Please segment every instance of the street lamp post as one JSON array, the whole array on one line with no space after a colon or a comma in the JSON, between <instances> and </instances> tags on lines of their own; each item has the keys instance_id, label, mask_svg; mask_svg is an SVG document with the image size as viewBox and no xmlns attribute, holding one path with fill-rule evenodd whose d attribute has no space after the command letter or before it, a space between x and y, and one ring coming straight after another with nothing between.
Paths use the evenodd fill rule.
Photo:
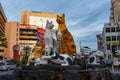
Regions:
<instances>
[{"instance_id":1,"label":"street lamp post","mask_svg":"<svg viewBox=\"0 0 120 80\"><path fill-rule=\"evenodd\" d=\"M112 62L112 70L114 73L114 68L113 59L114 61L113 57L112 48L112 44L110 42L110 49Z\"/></svg>"},{"instance_id":2,"label":"street lamp post","mask_svg":"<svg viewBox=\"0 0 120 80\"><path fill-rule=\"evenodd\" d=\"M80 51L81 53L82 49L81 42L85 40L79 40Z\"/></svg>"}]
</instances>

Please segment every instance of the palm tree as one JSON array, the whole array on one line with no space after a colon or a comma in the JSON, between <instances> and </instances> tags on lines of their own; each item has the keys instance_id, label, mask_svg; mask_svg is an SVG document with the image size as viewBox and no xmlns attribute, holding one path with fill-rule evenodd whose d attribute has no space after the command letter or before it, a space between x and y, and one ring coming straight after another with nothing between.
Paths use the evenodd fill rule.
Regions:
<instances>
[{"instance_id":1,"label":"palm tree","mask_svg":"<svg viewBox=\"0 0 120 80\"><path fill-rule=\"evenodd\" d=\"M26 52L25 53L29 54L27 53L30 53L31 49L31 47L30 46L26 46L22 49Z\"/></svg>"},{"instance_id":2,"label":"palm tree","mask_svg":"<svg viewBox=\"0 0 120 80\"><path fill-rule=\"evenodd\" d=\"M24 50L23 58L22 61L23 59L23 64L26 64L29 56L30 55L31 47L30 46L26 46L22 49Z\"/></svg>"},{"instance_id":3,"label":"palm tree","mask_svg":"<svg viewBox=\"0 0 120 80\"><path fill-rule=\"evenodd\" d=\"M1 31L0 34L0 46L6 47L7 49L7 40L5 36Z\"/></svg>"}]
</instances>

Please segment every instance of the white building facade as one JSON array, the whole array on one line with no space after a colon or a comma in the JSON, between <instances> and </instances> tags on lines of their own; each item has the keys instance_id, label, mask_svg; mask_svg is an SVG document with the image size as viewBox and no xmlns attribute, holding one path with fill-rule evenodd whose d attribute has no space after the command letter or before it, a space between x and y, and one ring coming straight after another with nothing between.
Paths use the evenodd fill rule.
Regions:
<instances>
[{"instance_id":1,"label":"white building facade","mask_svg":"<svg viewBox=\"0 0 120 80\"><path fill-rule=\"evenodd\" d=\"M108 49L111 53L115 54L118 49L119 49L120 41L120 25L119 27L120 23L114 23L116 22L112 23L106 23L104 24L102 36L103 36L103 40L104 52L108 52Z\"/></svg>"}]
</instances>

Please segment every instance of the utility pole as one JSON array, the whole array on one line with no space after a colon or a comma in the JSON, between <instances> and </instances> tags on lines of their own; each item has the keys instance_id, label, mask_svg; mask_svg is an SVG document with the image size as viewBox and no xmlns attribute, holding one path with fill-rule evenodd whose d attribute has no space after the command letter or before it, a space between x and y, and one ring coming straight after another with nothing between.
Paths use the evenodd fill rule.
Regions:
<instances>
[{"instance_id":1,"label":"utility pole","mask_svg":"<svg viewBox=\"0 0 120 80\"><path fill-rule=\"evenodd\" d=\"M79 40L79 44L80 50L81 53L82 49L81 42L85 40Z\"/></svg>"},{"instance_id":2,"label":"utility pole","mask_svg":"<svg viewBox=\"0 0 120 80\"><path fill-rule=\"evenodd\" d=\"M111 58L113 62L114 58L113 60L114 56L113 58L112 48L112 44L110 42L110 46ZM112 70L114 73L114 65L112 61Z\"/></svg>"}]
</instances>

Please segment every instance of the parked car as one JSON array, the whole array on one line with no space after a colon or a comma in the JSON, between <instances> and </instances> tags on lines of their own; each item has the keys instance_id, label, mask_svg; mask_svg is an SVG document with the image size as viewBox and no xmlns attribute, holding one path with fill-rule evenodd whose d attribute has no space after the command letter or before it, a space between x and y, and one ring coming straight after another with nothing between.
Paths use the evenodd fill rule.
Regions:
<instances>
[{"instance_id":1,"label":"parked car","mask_svg":"<svg viewBox=\"0 0 120 80\"><path fill-rule=\"evenodd\" d=\"M11 62L6 62L4 63L0 63L0 70L10 70L15 69L17 65Z\"/></svg>"},{"instance_id":2,"label":"parked car","mask_svg":"<svg viewBox=\"0 0 120 80\"><path fill-rule=\"evenodd\" d=\"M0 59L0 63L4 63L8 60L3 59Z\"/></svg>"}]
</instances>

